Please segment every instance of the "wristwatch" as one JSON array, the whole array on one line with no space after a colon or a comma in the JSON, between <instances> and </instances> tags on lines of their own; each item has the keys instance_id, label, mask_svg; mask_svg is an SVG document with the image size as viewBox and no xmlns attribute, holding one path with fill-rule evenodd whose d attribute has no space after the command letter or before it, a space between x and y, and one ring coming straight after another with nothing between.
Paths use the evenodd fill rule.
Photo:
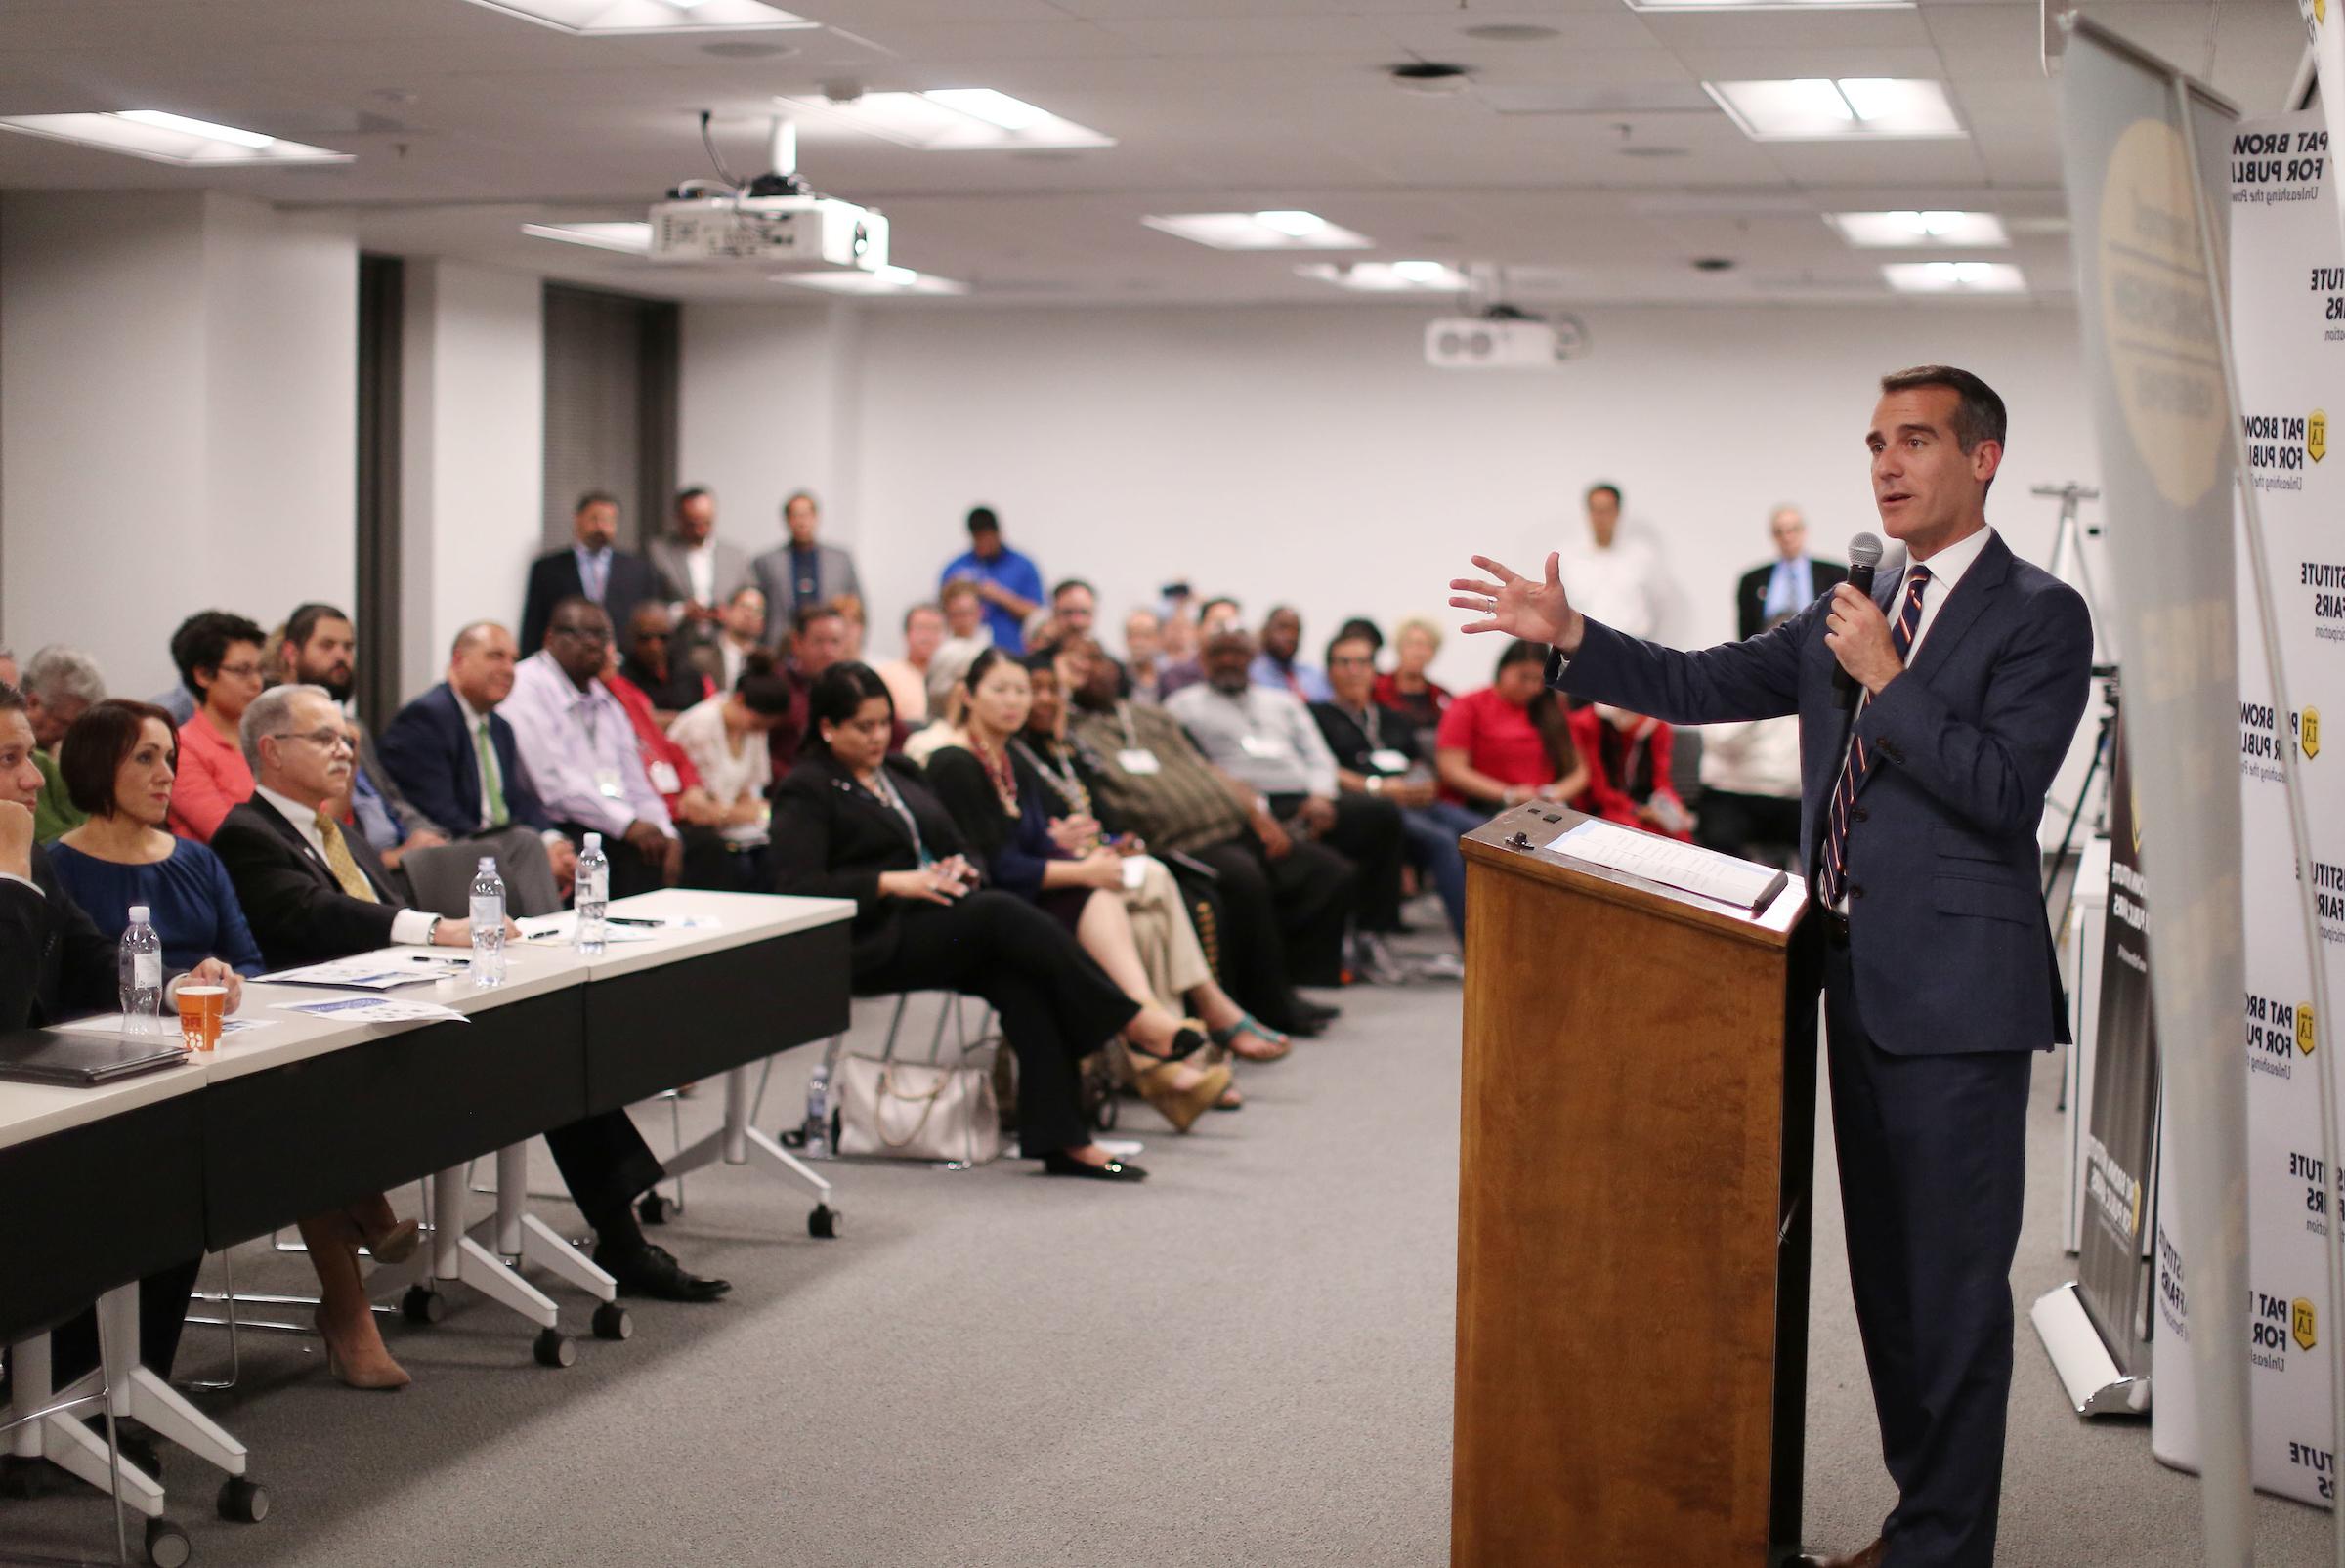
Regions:
<instances>
[{"instance_id":1,"label":"wristwatch","mask_svg":"<svg viewBox=\"0 0 2345 1568\"><path fill-rule=\"evenodd\" d=\"M425 945L435 945L437 932L446 917L435 914L431 918L426 930Z\"/></svg>"},{"instance_id":2,"label":"wristwatch","mask_svg":"<svg viewBox=\"0 0 2345 1568\"><path fill-rule=\"evenodd\" d=\"M1365 790L1370 793L1381 793L1384 781L1382 775L1368 775L1365 781Z\"/></svg>"}]
</instances>

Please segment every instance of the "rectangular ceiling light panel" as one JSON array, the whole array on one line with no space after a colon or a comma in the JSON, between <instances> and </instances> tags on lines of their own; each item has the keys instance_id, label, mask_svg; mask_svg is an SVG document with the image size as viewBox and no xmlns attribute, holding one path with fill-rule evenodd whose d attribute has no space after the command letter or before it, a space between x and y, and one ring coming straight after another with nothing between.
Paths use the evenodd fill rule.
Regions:
<instances>
[{"instance_id":1,"label":"rectangular ceiling light panel","mask_svg":"<svg viewBox=\"0 0 2345 1568\"><path fill-rule=\"evenodd\" d=\"M1804 12L1819 10L1913 10L1917 0L1627 0L1629 9L1639 13L1731 12Z\"/></svg>"},{"instance_id":2,"label":"rectangular ceiling light panel","mask_svg":"<svg viewBox=\"0 0 2345 1568\"><path fill-rule=\"evenodd\" d=\"M2011 240L2002 221L1996 214L1946 210L1902 210L1831 213L1825 219L1851 246L1861 248L1947 248L2007 249Z\"/></svg>"},{"instance_id":3,"label":"rectangular ceiling light panel","mask_svg":"<svg viewBox=\"0 0 2345 1568\"><path fill-rule=\"evenodd\" d=\"M1405 260L1396 262L1328 263L1305 264L1296 269L1297 274L1357 291L1388 293L1463 291L1469 284L1463 273L1443 262L1420 260Z\"/></svg>"},{"instance_id":4,"label":"rectangular ceiling light panel","mask_svg":"<svg viewBox=\"0 0 2345 1568\"><path fill-rule=\"evenodd\" d=\"M596 37L810 28L821 23L756 0L470 0L474 4L575 35Z\"/></svg>"},{"instance_id":5,"label":"rectangular ceiling light panel","mask_svg":"<svg viewBox=\"0 0 2345 1568\"><path fill-rule=\"evenodd\" d=\"M521 227L526 234L590 247L643 256L648 256L651 240L651 225L644 221L621 221L562 224L526 224Z\"/></svg>"},{"instance_id":6,"label":"rectangular ceiling light panel","mask_svg":"<svg viewBox=\"0 0 2345 1568\"><path fill-rule=\"evenodd\" d=\"M1755 140L1799 140L1957 138L1966 135L1940 81L1876 77L1704 82L1707 92L1746 135Z\"/></svg>"},{"instance_id":7,"label":"rectangular ceiling light panel","mask_svg":"<svg viewBox=\"0 0 2345 1568\"><path fill-rule=\"evenodd\" d=\"M912 92L869 92L851 100L837 101L820 97L782 97L777 103L896 144L923 150L974 150L1027 148L1106 148L1116 146L1115 139L992 89L965 88Z\"/></svg>"},{"instance_id":8,"label":"rectangular ceiling light panel","mask_svg":"<svg viewBox=\"0 0 2345 1568\"><path fill-rule=\"evenodd\" d=\"M924 274L899 266L886 266L873 273L845 272L775 275L775 280L835 293L871 296L936 295L960 295L969 292L967 283Z\"/></svg>"},{"instance_id":9,"label":"rectangular ceiling light panel","mask_svg":"<svg viewBox=\"0 0 2345 1568\"><path fill-rule=\"evenodd\" d=\"M221 167L348 163L354 155L275 138L262 133L192 119L156 109L0 117L0 129L185 167Z\"/></svg>"},{"instance_id":10,"label":"rectangular ceiling light panel","mask_svg":"<svg viewBox=\"0 0 2345 1568\"><path fill-rule=\"evenodd\" d=\"M1374 241L1364 235L1331 223L1311 212L1297 210L1271 210L1258 212L1206 213L1144 216L1141 222L1151 229L1214 248L1227 250L1341 250L1373 248Z\"/></svg>"},{"instance_id":11,"label":"rectangular ceiling light panel","mask_svg":"<svg viewBox=\"0 0 2345 1568\"><path fill-rule=\"evenodd\" d=\"M1939 261L1931 262L1888 264L1882 270L1892 289L1902 292L1965 294L2019 294L2028 292L2025 278L2020 268L2011 264L1975 261Z\"/></svg>"}]
</instances>

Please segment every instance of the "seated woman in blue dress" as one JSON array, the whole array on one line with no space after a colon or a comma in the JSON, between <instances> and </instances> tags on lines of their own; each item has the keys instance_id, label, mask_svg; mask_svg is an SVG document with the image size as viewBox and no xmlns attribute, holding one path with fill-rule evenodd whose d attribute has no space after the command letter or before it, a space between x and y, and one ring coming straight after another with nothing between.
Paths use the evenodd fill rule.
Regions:
<instances>
[{"instance_id":1,"label":"seated woman in blue dress","mask_svg":"<svg viewBox=\"0 0 2345 1568\"><path fill-rule=\"evenodd\" d=\"M165 829L175 776L178 739L163 708L111 699L94 705L69 728L60 746L60 772L72 802L90 818L47 850L55 875L103 933L118 938L132 906L146 906L169 970L187 969L215 955L246 977L261 974L264 963L225 869L210 848ZM319 1321L338 1375L355 1386L394 1388L408 1380L380 1341L354 1250L362 1244L381 1262L395 1262L412 1253L419 1238L416 1221L396 1219L387 1199L378 1194L332 1213L305 1218L300 1225L323 1290ZM174 1304L154 1303L148 1316L170 1313L173 1343L188 1298L183 1286Z\"/></svg>"}]
</instances>

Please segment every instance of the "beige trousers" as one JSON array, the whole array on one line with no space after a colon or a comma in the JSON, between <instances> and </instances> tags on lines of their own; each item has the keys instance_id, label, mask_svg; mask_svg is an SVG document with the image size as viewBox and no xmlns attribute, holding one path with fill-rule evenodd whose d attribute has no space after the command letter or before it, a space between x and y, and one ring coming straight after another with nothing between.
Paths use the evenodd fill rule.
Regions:
<instances>
[{"instance_id":1,"label":"beige trousers","mask_svg":"<svg viewBox=\"0 0 2345 1568\"><path fill-rule=\"evenodd\" d=\"M1151 993L1166 1009L1177 1016L1187 1013L1186 993L1214 978L1180 888L1169 869L1153 857L1141 856L1125 863L1146 868L1140 886L1127 889L1123 896Z\"/></svg>"}]
</instances>

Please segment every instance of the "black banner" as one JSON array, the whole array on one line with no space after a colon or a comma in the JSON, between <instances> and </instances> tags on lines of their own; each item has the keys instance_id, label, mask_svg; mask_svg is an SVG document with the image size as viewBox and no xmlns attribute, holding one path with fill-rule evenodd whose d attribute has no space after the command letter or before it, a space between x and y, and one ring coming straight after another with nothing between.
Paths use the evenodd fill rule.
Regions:
<instances>
[{"instance_id":1,"label":"black banner","mask_svg":"<svg viewBox=\"0 0 2345 1568\"><path fill-rule=\"evenodd\" d=\"M2079 1294L2112 1358L2125 1376L2149 1375L2153 1271L2144 1255L2151 1167L2155 1140L2159 1079L2149 985L2148 913L2127 749L2121 721L2111 742L2114 759L2110 797L2111 856L2093 1085L2086 1143L2086 1192L2078 1276Z\"/></svg>"}]
</instances>

